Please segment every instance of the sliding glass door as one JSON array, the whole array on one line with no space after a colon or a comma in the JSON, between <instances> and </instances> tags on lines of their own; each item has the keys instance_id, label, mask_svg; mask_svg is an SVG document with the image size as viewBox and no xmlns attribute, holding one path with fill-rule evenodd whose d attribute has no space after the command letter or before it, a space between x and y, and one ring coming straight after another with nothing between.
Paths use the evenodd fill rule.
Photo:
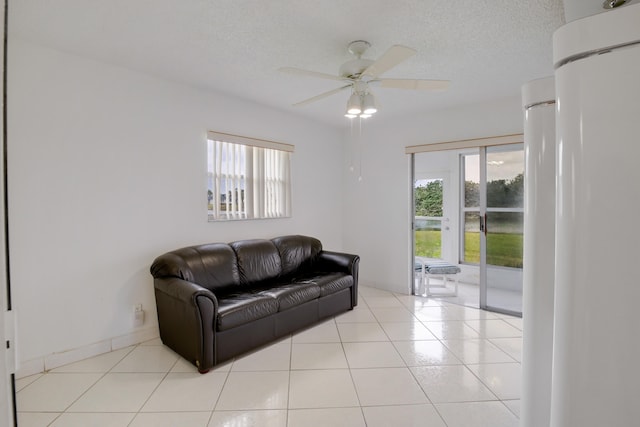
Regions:
<instances>
[{"instance_id":1,"label":"sliding glass door","mask_svg":"<svg viewBox=\"0 0 640 427\"><path fill-rule=\"evenodd\" d=\"M522 314L522 287L524 196L524 153L522 144L486 147L484 158L485 187L484 192L485 206L483 223L484 251L487 259L481 267L481 280L485 285L481 292L481 307L514 314Z\"/></svg>"},{"instance_id":2,"label":"sliding glass door","mask_svg":"<svg viewBox=\"0 0 640 427\"><path fill-rule=\"evenodd\" d=\"M461 213L460 217L462 223L460 228L464 231L459 235L459 244L460 250L459 259L461 263L475 265L481 264L481 235L480 230L481 206L481 187L480 168L480 155L476 149L474 154L461 154L461 193L460 207Z\"/></svg>"},{"instance_id":3,"label":"sliding glass door","mask_svg":"<svg viewBox=\"0 0 640 427\"><path fill-rule=\"evenodd\" d=\"M458 295L446 295L448 301L520 316L522 309L522 292L524 157L523 144L513 140L496 144L439 151L419 152L412 157L412 214L411 223L413 254L413 291L417 294L423 294L416 285L420 284L416 268L423 259L438 259L460 266Z\"/></svg>"},{"instance_id":4,"label":"sliding glass door","mask_svg":"<svg viewBox=\"0 0 640 427\"><path fill-rule=\"evenodd\" d=\"M520 314L522 310L522 265L523 231L524 154L522 143L508 145L481 147L475 152L462 154L460 158L461 181L460 216L461 220L460 251L460 263L479 266L480 285L479 302L481 308L514 314Z\"/></svg>"}]
</instances>

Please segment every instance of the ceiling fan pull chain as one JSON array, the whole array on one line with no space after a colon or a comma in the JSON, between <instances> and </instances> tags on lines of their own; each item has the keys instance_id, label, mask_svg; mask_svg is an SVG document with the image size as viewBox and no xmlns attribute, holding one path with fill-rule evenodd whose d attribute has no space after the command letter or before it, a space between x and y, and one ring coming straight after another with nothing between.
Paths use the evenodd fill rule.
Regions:
<instances>
[{"instance_id":1,"label":"ceiling fan pull chain","mask_svg":"<svg viewBox=\"0 0 640 427\"><path fill-rule=\"evenodd\" d=\"M362 180L362 166L363 148L363 144L362 139L363 141L362 132L362 125L363 119L359 117L358 119L359 129L359 146L360 150L359 163L359 174L358 181L361 182Z\"/></svg>"},{"instance_id":2,"label":"ceiling fan pull chain","mask_svg":"<svg viewBox=\"0 0 640 427\"><path fill-rule=\"evenodd\" d=\"M353 120L351 119L346 119L349 121L350 125L350 137L349 141L350 155L350 163L349 170L352 174L355 170L354 163L354 153L356 149L356 145L354 137L354 127Z\"/></svg>"}]
</instances>

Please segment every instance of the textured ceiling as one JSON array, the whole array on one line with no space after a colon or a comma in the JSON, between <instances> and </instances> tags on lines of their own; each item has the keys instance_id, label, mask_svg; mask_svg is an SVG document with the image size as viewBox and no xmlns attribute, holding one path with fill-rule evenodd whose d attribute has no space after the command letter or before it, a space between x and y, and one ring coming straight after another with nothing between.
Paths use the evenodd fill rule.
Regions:
<instances>
[{"instance_id":1,"label":"textured ceiling","mask_svg":"<svg viewBox=\"0 0 640 427\"><path fill-rule=\"evenodd\" d=\"M37 43L198 87L211 89L279 109L304 115L337 127L346 125L343 114L348 95L345 91L304 107L291 107L294 103L340 86L340 82L283 74L276 69L287 65L336 75L342 63L352 58L345 49L351 40L364 39L373 44L364 57L375 59L393 44L406 45L419 51L415 56L382 76L393 78L451 79L450 89L443 93L378 88L374 90L380 109L374 120L387 120L399 114L421 112L519 95L522 83L552 74L552 34L564 22L562 0L405 0L125 0L9 0L9 37L19 37Z\"/></svg>"}]
</instances>

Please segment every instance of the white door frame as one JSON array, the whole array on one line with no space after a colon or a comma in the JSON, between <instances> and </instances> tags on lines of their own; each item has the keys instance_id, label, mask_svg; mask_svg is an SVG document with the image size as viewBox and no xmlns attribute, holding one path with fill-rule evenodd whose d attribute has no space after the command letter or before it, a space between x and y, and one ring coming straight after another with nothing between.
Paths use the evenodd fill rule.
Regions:
<instances>
[{"instance_id":1,"label":"white door frame","mask_svg":"<svg viewBox=\"0 0 640 427\"><path fill-rule=\"evenodd\" d=\"M0 73L0 81L2 81L2 113L0 117L0 131L2 148L0 152L0 199L2 218L0 229L0 425L7 426L17 426L15 409L15 343L13 337L14 325L12 319L10 287L9 280L7 224L7 218L6 193L7 189L6 152L6 108L6 94L7 84L6 80L7 54L6 50L7 36L7 14L8 0L4 0L0 8L0 21L2 25L3 42L0 46L2 65Z\"/></svg>"},{"instance_id":2,"label":"white door frame","mask_svg":"<svg viewBox=\"0 0 640 427\"><path fill-rule=\"evenodd\" d=\"M410 226L410 257L411 261L410 288L410 293L414 295L415 276L414 278L415 240L415 183L416 179L441 179L443 184L443 212L441 226L441 259L457 259L457 245L452 241L451 232L451 225L456 221L452 221L452 216L455 218L457 206L447 199L447 193L451 193L453 189L452 184L453 178L451 170L445 169L430 171L426 174L419 171L420 177L416 176L415 159L415 152L409 156L410 180L410 216L409 220Z\"/></svg>"}]
</instances>

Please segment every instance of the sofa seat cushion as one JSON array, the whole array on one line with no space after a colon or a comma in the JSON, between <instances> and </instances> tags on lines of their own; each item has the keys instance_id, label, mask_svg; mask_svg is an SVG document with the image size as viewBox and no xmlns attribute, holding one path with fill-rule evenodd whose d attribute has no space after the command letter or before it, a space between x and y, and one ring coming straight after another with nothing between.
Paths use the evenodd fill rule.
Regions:
<instances>
[{"instance_id":1,"label":"sofa seat cushion","mask_svg":"<svg viewBox=\"0 0 640 427\"><path fill-rule=\"evenodd\" d=\"M350 287L353 285L353 277L347 274L337 272L339 273L317 273L298 280L299 282L316 284L320 289L320 296L323 297L337 292Z\"/></svg>"},{"instance_id":2,"label":"sofa seat cushion","mask_svg":"<svg viewBox=\"0 0 640 427\"><path fill-rule=\"evenodd\" d=\"M283 311L292 307L317 298L321 295L320 287L314 283L295 283L290 284L278 285L264 290L259 293L262 295L267 295L277 300L279 304L279 311Z\"/></svg>"},{"instance_id":3,"label":"sofa seat cushion","mask_svg":"<svg viewBox=\"0 0 640 427\"><path fill-rule=\"evenodd\" d=\"M274 298L268 295L257 294L253 293L238 293L218 297L218 313L216 326L218 331L226 330L267 316L278 312L278 301Z\"/></svg>"}]
</instances>

